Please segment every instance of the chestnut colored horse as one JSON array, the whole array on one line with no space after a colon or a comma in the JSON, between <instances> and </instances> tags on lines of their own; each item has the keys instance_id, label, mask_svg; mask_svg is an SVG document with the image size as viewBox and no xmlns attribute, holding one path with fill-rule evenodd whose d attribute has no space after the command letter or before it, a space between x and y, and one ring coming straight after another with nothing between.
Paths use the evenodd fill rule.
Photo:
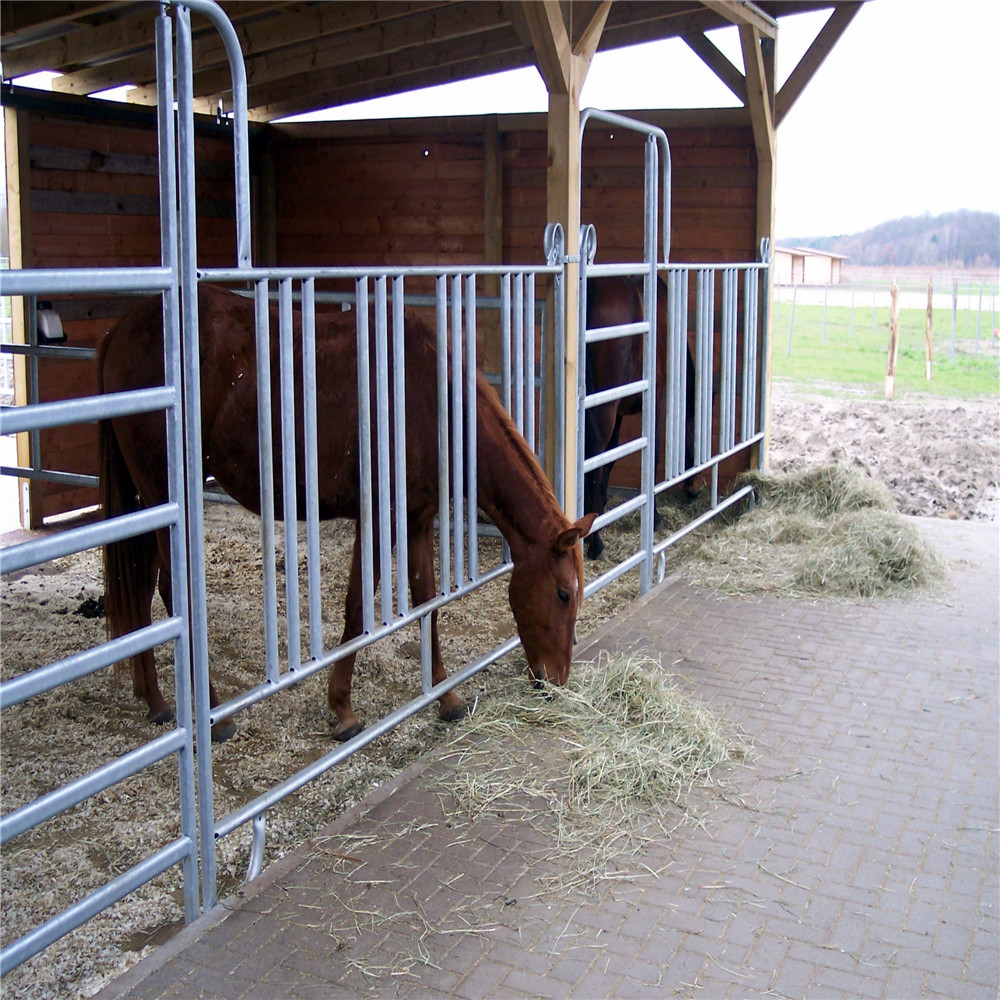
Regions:
<instances>
[{"instance_id":1,"label":"chestnut colored horse","mask_svg":"<svg viewBox=\"0 0 1000 1000\"><path fill-rule=\"evenodd\" d=\"M640 380L643 376L643 344L641 336L627 336L593 343L587 347L585 379L587 394ZM587 328L592 329L642 321L644 312L641 281L613 276L588 279L587 289ZM623 416L641 412L641 395L624 398L586 410L585 433L585 454L588 458L618 446ZM657 280L657 315L655 461L660 462L665 425L662 402L665 398L667 359L667 289L662 279ZM584 482L584 511L602 514L606 508L610 475L614 462L587 473ZM685 468L693 466L694 446L695 368L689 349L687 356ZM595 560L605 549L599 532L591 532L586 547L588 557ZM686 484L688 495L693 496L697 491L692 477ZM658 527L661 521L654 504L654 524Z\"/></svg>"},{"instance_id":2,"label":"chestnut colored horse","mask_svg":"<svg viewBox=\"0 0 1000 1000\"><path fill-rule=\"evenodd\" d=\"M481 374L477 378L479 504L506 537L513 561L508 596L533 680L562 685L568 679L583 575L580 539L590 531L593 515L570 523L561 510L537 460ZM243 506L260 514L254 301L216 287L202 286L199 297L203 469ZM360 518L356 327L353 314L316 311L316 343L319 491L320 518ZM405 402L409 584L414 607L434 597L433 533L438 504L437 348L432 330L408 313L405 322ZM131 415L102 423L102 500L106 518L167 501L166 439L163 413ZM152 599L156 588L170 611L169 533L165 530L109 545L105 549L105 609L112 637L150 624ZM103 341L98 358L101 391L112 392L163 384L162 302L156 297L133 308ZM350 696L355 655L347 656L332 667L327 699L336 719L334 737L344 741L361 730ZM159 691L152 650L132 659L134 694L147 702L149 720L166 723L173 715ZM345 608L344 643L362 633L361 538L357 528ZM297 510L304 510L301 345L295 337ZM279 379L272 377L275 515L282 518ZM445 680L435 611L432 616L432 680L435 685ZM462 701L452 690L438 699L441 718L452 721L465 713ZM236 730L231 718L214 725L213 740L226 739ZM277 342L272 338L271 371L279 370ZM380 446L372 419L373 453ZM277 310L271 306L272 330L277 329ZM211 688L211 706L219 703Z\"/></svg>"}]
</instances>

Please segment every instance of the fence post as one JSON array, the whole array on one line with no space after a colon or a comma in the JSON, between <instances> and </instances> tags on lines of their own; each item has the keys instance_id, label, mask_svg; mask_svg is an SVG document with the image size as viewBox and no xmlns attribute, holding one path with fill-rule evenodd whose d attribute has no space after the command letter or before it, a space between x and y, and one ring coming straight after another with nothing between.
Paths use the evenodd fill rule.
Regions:
<instances>
[{"instance_id":1,"label":"fence post","mask_svg":"<svg viewBox=\"0 0 1000 1000\"><path fill-rule=\"evenodd\" d=\"M792 334L794 323L795 300L796 296L797 284L792 284L792 290L791 313L790 315L788 341L786 353L786 356L790 356L792 343Z\"/></svg>"},{"instance_id":2,"label":"fence post","mask_svg":"<svg viewBox=\"0 0 1000 1000\"><path fill-rule=\"evenodd\" d=\"M890 307L889 338L887 368L885 383L885 399L892 400L894 396L894 383L898 353L898 321L899 317L898 286L894 278L891 285L890 294L891 302Z\"/></svg>"},{"instance_id":3,"label":"fence post","mask_svg":"<svg viewBox=\"0 0 1000 1000\"><path fill-rule=\"evenodd\" d=\"M932 377L932 323L933 301L933 282L929 279L927 288L926 325L925 331L926 339L926 379L929 381Z\"/></svg>"},{"instance_id":4,"label":"fence post","mask_svg":"<svg viewBox=\"0 0 1000 1000\"><path fill-rule=\"evenodd\" d=\"M952 283L952 304L951 327L951 358L953 364L955 360L956 342L956 327L958 276L953 276Z\"/></svg>"},{"instance_id":5,"label":"fence post","mask_svg":"<svg viewBox=\"0 0 1000 1000\"><path fill-rule=\"evenodd\" d=\"M822 346L825 346L826 342L827 318L829 284L827 282L824 287L824 309L823 316L822 339Z\"/></svg>"}]
</instances>

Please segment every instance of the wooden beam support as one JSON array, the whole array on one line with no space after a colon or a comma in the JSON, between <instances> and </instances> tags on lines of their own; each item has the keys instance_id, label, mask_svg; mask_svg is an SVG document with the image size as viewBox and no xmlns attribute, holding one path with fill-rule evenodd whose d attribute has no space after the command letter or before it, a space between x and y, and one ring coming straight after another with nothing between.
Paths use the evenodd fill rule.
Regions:
<instances>
[{"instance_id":1,"label":"wooden beam support","mask_svg":"<svg viewBox=\"0 0 1000 1000\"><path fill-rule=\"evenodd\" d=\"M579 254L580 172L580 118L579 97L611 6L610 0L589 9L585 23L576 30L565 21L562 5L556 0L522 3L521 11L535 54L536 64L549 92L548 137L547 221L561 223L565 237L565 252L571 257ZM550 373L558 363L565 373L567 396L563 415L554 414L549 427L561 420L564 434L565 476L562 485L564 504L568 516L574 518L582 514L576 488L577 442L577 414L573 390L578 378L578 348L579 262L568 262L566 268L565 301L565 358L552 358ZM547 454L554 455L554 447L548 447Z\"/></svg>"},{"instance_id":2,"label":"wooden beam support","mask_svg":"<svg viewBox=\"0 0 1000 1000\"><path fill-rule=\"evenodd\" d=\"M731 23L743 28L748 27L755 29L761 36L775 38L777 34L778 25L776 20L771 17L754 4L745 0L703 0L704 6Z\"/></svg>"},{"instance_id":3,"label":"wooden beam support","mask_svg":"<svg viewBox=\"0 0 1000 1000\"><path fill-rule=\"evenodd\" d=\"M702 33L683 35L684 41L734 94L743 104L747 104L746 79L726 56Z\"/></svg>"},{"instance_id":4,"label":"wooden beam support","mask_svg":"<svg viewBox=\"0 0 1000 1000\"><path fill-rule=\"evenodd\" d=\"M827 57L862 6L861 2L842 5L835 8L822 28L778 92L775 101L775 125L779 125Z\"/></svg>"}]
</instances>

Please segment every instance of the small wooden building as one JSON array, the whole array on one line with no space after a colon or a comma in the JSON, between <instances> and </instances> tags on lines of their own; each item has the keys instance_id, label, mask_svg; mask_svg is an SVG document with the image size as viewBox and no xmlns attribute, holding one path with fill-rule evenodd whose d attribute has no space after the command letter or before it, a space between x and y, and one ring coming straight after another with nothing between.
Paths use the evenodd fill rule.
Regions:
<instances>
[{"instance_id":1,"label":"small wooden building","mask_svg":"<svg viewBox=\"0 0 1000 1000\"><path fill-rule=\"evenodd\" d=\"M841 282L843 261L849 259L844 255L808 248L775 247L773 253L773 263L772 278L774 283L779 285L796 284L837 284Z\"/></svg>"}]
</instances>

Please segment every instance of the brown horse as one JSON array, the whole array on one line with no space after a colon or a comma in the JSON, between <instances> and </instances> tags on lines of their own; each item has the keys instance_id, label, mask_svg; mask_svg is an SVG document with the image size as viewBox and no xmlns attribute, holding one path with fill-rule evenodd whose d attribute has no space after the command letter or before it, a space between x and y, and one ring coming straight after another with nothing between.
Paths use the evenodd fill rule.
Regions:
<instances>
[{"instance_id":1,"label":"brown horse","mask_svg":"<svg viewBox=\"0 0 1000 1000\"><path fill-rule=\"evenodd\" d=\"M582 598L582 558L579 542L589 531L593 515L571 524L561 510L537 460L481 374L477 380L479 504L506 537L513 560L508 596L532 677L561 686L568 679L578 606ZM199 297L203 469L243 506L260 514L254 302L214 286L202 286ZM352 313L316 312L319 517L360 519L356 326ZM433 332L409 313L405 321L405 402L409 584L414 607L434 597L433 528L438 506L438 464L437 349ZM164 502L167 498L166 439L163 414L143 414L102 423L102 495L105 517ZM156 581L165 604L170 609L170 562L167 531L108 545L105 551L105 606L110 634L118 636L148 624ZM99 366L101 389L108 393L163 383L162 312L159 298L143 302L122 318L100 347ZM351 654L333 665L327 699L336 717L334 736L344 741L361 730L349 699L355 657ZM159 691L152 651L133 658L133 691L146 701L151 721L166 722L173 716ZM361 538L357 528L347 592L343 642L362 633ZM295 337L297 510L304 510L304 485L301 347ZM282 518L279 379L272 378L275 515ZM432 679L435 686L447 677L441 661L436 611L432 616ZM452 690L439 699L440 717L452 721L465 713L462 701ZM213 726L213 740L226 739L236 728L227 718ZM271 366L279 370L277 343L272 339ZM372 419L373 452L380 447ZM271 329L277 329L277 310L272 306Z\"/></svg>"},{"instance_id":2,"label":"brown horse","mask_svg":"<svg viewBox=\"0 0 1000 1000\"><path fill-rule=\"evenodd\" d=\"M594 342L587 347L585 379L587 394L637 381L643 378L643 340L636 335ZM641 284L630 277L611 277L589 278L587 285L587 329L594 329L643 321L644 311ZM585 421L585 454L588 458L618 446L623 416L641 412L641 395L636 395L587 409ZM657 280L657 323L655 461L660 461L665 426L662 403L665 398L667 367L667 289L661 278ZM584 511L602 514L607 506L608 485L613 463L609 463L586 474L584 481ZM689 349L687 356L685 468L693 466L694 446L695 369ZM588 558L597 559L605 549L599 532L590 533L586 547ZM686 484L688 495L693 496L697 491L692 477ZM654 524L658 527L661 521L654 504Z\"/></svg>"}]
</instances>

